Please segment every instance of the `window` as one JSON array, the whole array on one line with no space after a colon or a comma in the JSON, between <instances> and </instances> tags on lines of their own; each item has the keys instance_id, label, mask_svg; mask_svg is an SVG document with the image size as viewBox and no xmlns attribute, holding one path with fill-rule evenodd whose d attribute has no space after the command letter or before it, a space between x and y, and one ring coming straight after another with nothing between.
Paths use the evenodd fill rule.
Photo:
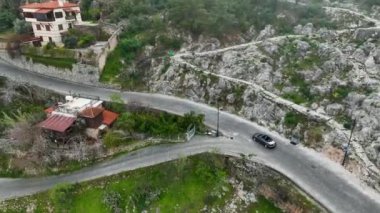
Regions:
<instances>
[{"instance_id":1,"label":"window","mask_svg":"<svg viewBox=\"0 0 380 213\"><path fill-rule=\"evenodd\" d=\"M52 43L52 37L49 37L49 42Z\"/></svg>"},{"instance_id":2,"label":"window","mask_svg":"<svg viewBox=\"0 0 380 213\"><path fill-rule=\"evenodd\" d=\"M72 28L72 24L70 22L68 25L69 30L70 29Z\"/></svg>"},{"instance_id":3,"label":"window","mask_svg":"<svg viewBox=\"0 0 380 213\"><path fill-rule=\"evenodd\" d=\"M34 18L33 13L28 12L24 12L23 14L25 18Z\"/></svg>"},{"instance_id":4,"label":"window","mask_svg":"<svg viewBox=\"0 0 380 213\"><path fill-rule=\"evenodd\" d=\"M37 23L36 28L39 32L41 29L41 25L39 24L38 25Z\"/></svg>"},{"instance_id":5,"label":"window","mask_svg":"<svg viewBox=\"0 0 380 213\"><path fill-rule=\"evenodd\" d=\"M50 31L50 25L46 25L45 28L46 26L46 31Z\"/></svg>"},{"instance_id":6,"label":"window","mask_svg":"<svg viewBox=\"0 0 380 213\"><path fill-rule=\"evenodd\" d=\"M63 13L61 12L55 12L55 18L62 18L63 17Z\"/></svg>"},{"instance_id":7,"label":"window","mask_svg":"<svg viewBox=\"0 0 380 213\"><path fill-rule=\"evenodd\" d=\"M59 30L63 30L63 25L61 24L58 25Z\"/></svg>"}]
</instances>

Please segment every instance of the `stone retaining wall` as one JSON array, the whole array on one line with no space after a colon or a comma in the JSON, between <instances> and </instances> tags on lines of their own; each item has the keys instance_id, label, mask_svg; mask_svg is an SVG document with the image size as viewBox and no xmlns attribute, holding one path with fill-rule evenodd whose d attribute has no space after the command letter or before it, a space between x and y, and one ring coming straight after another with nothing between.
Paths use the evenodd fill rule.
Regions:
<instances>
[{"instance_id":1,"label":"stone retaining wall","mask_svg":"<svg viewBox=\"0 0 380 213\"><path fill-rule=\"evenodd\" d=\"M97 61L100 72L101 73L105 67L108 55L115 49L118 43L119 39L119 34L120 34L122 29L120 28L114 32L107 42L105 46L102 50L102 53L98 55Z\"/></svg>"},{"instance_id":2,"label":"stone retaining wall","mask_svg":"<svg viewBox=\"0 0 380 213\"><path fill-rule=\"evenodd\" d=\"M31 60L27 60L26 57L22 56L15 58L11 58L6 51L2 50L0 53L0 59L9 64L28 71L37 73L53 77L85 84L97 85L99 80L99 68L95 66L77 63L78 64L73 64L73 68L71 70L69 69L58 68L53 66L47 66L39 63L35 63Z\"/></svg>"}]
</instances>

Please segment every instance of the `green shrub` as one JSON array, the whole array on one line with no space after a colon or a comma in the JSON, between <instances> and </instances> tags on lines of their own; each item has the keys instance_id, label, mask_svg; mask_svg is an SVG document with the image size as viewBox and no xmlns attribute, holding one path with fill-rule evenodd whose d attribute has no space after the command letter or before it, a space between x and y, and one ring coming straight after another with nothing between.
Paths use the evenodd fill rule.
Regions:
<instances>
[{"instance_id":1,"label":"green shrub","mask_svg":"<svg viewBox=\"0 0 380 213\"><path fill-rule=\"evenodd\" d=\"M33 31L32 27L30 23L25 21L26 20L15 19L13 23L14 27L14 29L15 33L20 34L27 34L33 32Z\"/></svg>"},{"instance_id":2,"label":"green shrub","mask_svg":"<svg viewBox=\"0 0 380 213\"><path fill-rule=\"evenodd\" d=\"M307 101L307 100L301 93L297 92L289 92L282 95L282 97L286 99L290 100L295 103L298 104L306 103Z\"/></svg>"},{"instance_id":3,"label":"green shrub","mask_svg":"<svg viewBox=\"0 0 380 213\"><path fill-rule=\"evenodd\" d=\"M351 92L352 88L348 86L337 86L332 92L330 96L330 99L334 101L339 102L346 98L350 92Z\"/></svg>"},{"instance_id":4,"label":"green shrub","mask_svg":"<svg viewBox=\"0 0 380 213\"><path fill-rule=\"evenodd\" d=\"M306 118L302 115L298 113L294 112L287 112L284 119L284 123L287 128L292 128L296 127L299 123L302 123L306 121Z\"/></svg>"},{"instance_id":5,"label":"green shrub","mask_svg":"<svg viewBox=\"0 0 380 213\"><path fill-rule=\"evenodd\" d=\"M47 66L53 66L59 68L72 69L74 64L76 63L76 60L72 58L58 58L46 57L34 55L26 55L27 59L33 61L33 63L39 63L43 64Z\"/></svg>"},{"instance_id":6,"label":"green shrub","mask_svg":"<svg viewBox=\"0 0 380 213\"><path fill-rule=\"evenodd\" d=\"M95 36L93 35L87 34L82 36L79 39L78 44L77 42L78 46L78 47L82 48L87 47L93 44L96 40Z\"/></svg>"},{"instance_id":7,"label":"green shrub","mask_svg":"<svg viewBox=\"0 0 380 213\"><path fill-rule=\"evenodd\" d=\"M136 54L138 50L139 51L142 46L142 44L139 39L133 38L126 38L121 40L119 45L121 50L122 56L128 60L133 60Z\"/></svg>"},{"instance_id":8,"label":"green shrub","mask_svg":"<svg viewBox=\"0 0 380 213\"><path fill-rule=\"evenodd\" d=\"M112 191L108 191L110 192L106 192L103 196L103 202L107 207L109 209L113 212L121 212L122 208L121 207L121 203L122 199L120 194L118 192Z\"/></svg>"},{"instance_id":9,"label":"green shrub","mask_svg":"<svg viewBox=\"0 0 380 213\"><path fill-rule=\"evenodd\" d=\"M75 188L74 185L66 184L59 184L54 187L50 192L50 197L54 205L54 208L55 212L69 212L71 207L73 203L73 193Z\"/></svg>"},{"instance_id":10,"label":"green shrub","mask_svg":"<svg viewBox=\"0 0 380 213\"><path fill-rule=\"evenodd\" d=\"M48 43L43 47L43 51L45 52L55 48L56 46L54 42L50 42Z\"/></svg>"},{"instance_id":11,"label":"green shrub","mask_svg":"<svg viewBox=\"0 0 380 213\"><path fill-rule=\"evenodd\" d=\"M66 48L84 48L89 46L95 43L97 39L96 40L96 36L90 33L85 32L78 29L76 29L72 28L74 29L69 29L64 38L64 43Z\"/></svg>"},{"instance_id":12,"label":"green shrub","mask_svg":"<svg viewBox=\"0 0 380 213\"><path fill-rule=\"evenodd\" d=\"M192 124L196 125L197 131L204 131L204 115L198 115L193 112L185 114L183 117L170 114L164 112L158 113L146 111L141 112L135 112L129 113L129 112L121 114L115 125L119 129L129 132L133 132L144 133L153 136L159 136L163 137L170 136L174 136L185 133L190 125Z\"/></svg>"},{"instance_id":13,"label":"green shrub","mask_svg":"<svg viewBox=\"0 0 380 213\"><path fill-rule=\"evenodd\" d=\"M161 45L162 44L165 48L169 49L173 49L176 50L180 49L183 41L182 40L182 39L175 37L169 37L165 35L160 35L158 39Z\"/></svg>"},{"instance_id":14,"label":"green shrub","mask_svg":"<svg viewBox=\"0 0 380 213\"><path fill-rule=\"evenodd\" d=\"M343 114L343 113L339 115L336 118L336 120L340 123L342 123L344 128L347 129L351 129L353 124L353 119L349 116L347 114Z\"/></svg>"},{"instance_id":15,"label":"green shrub","mask_svg":"<svg viewBox=\"0 0 380 213\"><path fill-rule=\"evenodd\" d=\"M78 41L76 36L68 36L66 37L65 37L63 42L65 46L65 48L69 48L73 49L77 47L77 45Z\"/></svg>"},{"instance_id":16,"label":"green shrub","mask_svg":"<svg viewBox=\"0 0 380 213\"><path fill-rule=\"evenodd\" d=\"M13 26L13 22L16 18L16 15L5 9L1 8L0 11L0 32L2 32L12 28Z\"/></svg>"},{"instance_id":17,"label":"green shrub","mask_svg":"<svg viewBox=\"0 0 380 213\"><path fill-rule=\"evenodd\" d=\"M108 131L104 137L103 142L103 143L106 147L107 148L117 147L121 145L126 143L127 141L124 137L120 132L110 131L109 132Z\"/></svg>"}]
</instances>

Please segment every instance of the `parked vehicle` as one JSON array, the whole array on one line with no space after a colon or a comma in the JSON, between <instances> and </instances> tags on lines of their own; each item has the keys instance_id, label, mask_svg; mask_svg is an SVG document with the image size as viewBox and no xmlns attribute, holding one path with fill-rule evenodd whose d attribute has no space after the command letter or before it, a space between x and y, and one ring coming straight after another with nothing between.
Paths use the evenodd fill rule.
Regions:
<instances>
[{"instance_id":1,"label":"parked vehicle","mask_svg":"<svg viewBox=\"0 0 380 213\"><path fill-rule=\"evenodd\" d=\"M272 149L276 147L276 143L272 138L267 135L258 133L257 133L252 136L252 140L263 145L264 147Z\"/></svg>"},{"instance_id":2,"label":"parked vehicle","mask_svg":"<svg viewBox=\"0 0 380 213\"><path fill-rule=\"evenodd\" d=\"M300 143L300 139L297 137L293 136L290 138L290 142L292 145L296 145Z\"/></svg>"}]
</instances>

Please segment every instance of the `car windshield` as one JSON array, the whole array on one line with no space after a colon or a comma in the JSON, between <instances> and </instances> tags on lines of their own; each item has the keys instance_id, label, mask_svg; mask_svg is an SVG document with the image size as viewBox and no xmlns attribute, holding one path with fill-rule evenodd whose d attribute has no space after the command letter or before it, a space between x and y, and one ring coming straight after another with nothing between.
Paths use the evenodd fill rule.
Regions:
<instances>
[{"instance_id":1,"label":"car windshield","mask_svg":"<svg viewBox=\"0 0 380 213\"><path fill-rule=\"evenodd\" d=\"M272 140L269 136L265 135L264 134L263 139L268 142L272 141Z\"/></svg>"}]
</instances>

